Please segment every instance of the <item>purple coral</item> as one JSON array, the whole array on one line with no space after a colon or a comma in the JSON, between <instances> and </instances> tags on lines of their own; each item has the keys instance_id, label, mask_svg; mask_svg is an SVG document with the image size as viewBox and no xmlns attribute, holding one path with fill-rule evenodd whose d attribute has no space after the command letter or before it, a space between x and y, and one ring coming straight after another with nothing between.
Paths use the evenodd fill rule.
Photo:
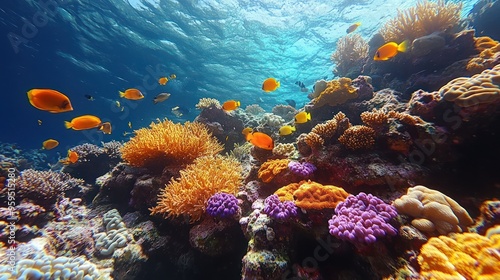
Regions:
<instances>
[{"instance_id":1,"label":"purple coral","mask_svg":"<svg viewBox=\"0 0 500 280\"><path fill-rule=\"evenodd\" d=\"M316 169L316 167L311 163L306 162L302 163L295 161L291 161L288 165L288 167L292 173L304 177L309 177Z\"/></svg>"},{"instance_id":2,"label":"purple coral","mask_svg":"<svg viewBox=\"0 0 500 280\"><path fill-rule=\"evenodd\" d=\"M375 242L378 237L383 237L387 235L392 236L396 235L397 230L387 222L398 215L394 207L384 202L379 198L362 192L357 195L349 195L345 201L338 204L335 210L335 214L329 221L330 234L342 240L350 241L355 244L365 243L369 244Z\"/></svg>"},{"instance_id":3,"label":"purple coral","mask_svg":"<svg viewBox=\"0 0 500 280\"><path fill-rule=\"evenodd\" d=\"M206 211L210 216L220 218L225 218L233 216L238 212L239 208L237 199L234 195L225 193L217 193L212 195L207 202L207 206Z\"/></svg>"},{"instance_id":4,"label":"purple coral","mask_svg":"<svg viewBox=\"0 0 500 280\"><path fill-rule=\"evenodd\" d=\"M281 220L281 221L297 216L297 208L293 201L287 201L281 202L276 194L274 194L269 196L265 199L263 211L272 218L276 220Z\"/></svg>"}]
</instances>

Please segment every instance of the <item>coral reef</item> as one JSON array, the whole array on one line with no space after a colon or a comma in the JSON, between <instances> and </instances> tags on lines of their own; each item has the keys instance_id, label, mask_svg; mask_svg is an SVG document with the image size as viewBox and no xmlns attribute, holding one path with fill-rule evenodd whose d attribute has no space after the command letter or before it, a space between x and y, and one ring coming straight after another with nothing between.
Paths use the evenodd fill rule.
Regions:
<instances>
[{"instance_id":1,"label":"coral reef","mask_svg":"<svg viewBox=\"0 0 500 280\"><path fill-rule=\"evenodd\" d=\"M336 65L334 70L334 74L338 76L345 77L354 78L361 74L361 69L364 61L368 56L368 43L358 34L352 34L342 37L338 40L335 52L331 55L331 59Z\"/></svg>"},{"instance_id":2,"label":"coral reef","mask_svg":"<svg viewBox=\"0 0 500 280\"><path fill-rule=\"evenodd\" d=\"M177 217L183 215L187 215L192 223L199 220L206 210L206 203L211 196L219 192L223 192L231 194L235 194L241 182L241 176L242 168L239 162L233 158L218 156L205 156L196 159L193 164L189 165L183 170L180 171L180 178L171 180L169 184L163 189L158 197L158 205L150 209L152 215L159 214L168 217Z\"/></svg>"},{"instance_id":3,"label":"coral reef","mask_svg":"<svg viewBox=\"0 0 500 280\"><path fill-rule=\"evenodd\" d=\"M94 235L96 251L103 256L109 256L113 254L116 249L126 247L133 239L133 238L125 225L122 220L122 217L116 209L112 209L105 213L102 218L105 231L103 232L95 233Z\"/></svg>"},{"instance_id":4,"label":"coral reef","mask_svg":"<svg viewBox=\"0 0 500 280\"><path fill-rule=\"evenodd\" d=\"M377 197L369 194L362 193L355 196L350 194L343 202L339 203L335 209L335 214L329 222L330 234L342 240L346 240L356 244L366 243L367 244L374 243L378 238L382 238L386 236L393 236L397 234L397 230L388 222L392 219L397 216L396 210L392 205L387 204Z\"/></svg>"},{"instance_id":5,"label":"coral reef","mask_svg":"<svg viewBox=\"0 0 500 280\"><path fill-rule=\"evenodd\" d=\"M321 107L326 105L333 106L345 103L345 102L358 96L358 92L356 88L352 86L352 80L348 78L340 78L335 80L329 81L325 90L321 92L317 97L313 95L314 99L311 101L314 107Z\"/></svg>"},{"instance_id":6,"label":"coral reef","mask_svg":"<svg viewBox=\"0 0 500 280\"><path fill-rule=\"evenodd\" d=\"M297 208L293 201L281 201L275 193L265 199L263 212L270 216L273 220L284 221L293 218L297 216Z\"/></svg>"},{"instance_id":7,"label":"coral reef","mask_svg":"<svg viewBox=\"0 0 500 280\"><path fill-rule=\"evenodd\" d=\"M375 143L375 130L370 127L361 125L356 125L351 127L350 127L338 138L339 142L348 148L352 150L364 149L368 149L372 148Z\"/></svg>"},{"instance_id":8,"label":"coral reef","mask_svg":"<svg viewBox=\"0 0 500 280\"><path fill-rule=\"evenodd\" d=\"M213 217L219 218L221 219L235 216L240 210L237 198L233 194L221 193L216 193L209 198L207 202L206 210L207 214Z\"/></svg>"},{"instance_id":9,"label":"coral reef","mask_svg":"<svg viewBox=\"0 0 500 280\"><path fill-rule=\"evenodd\" d=\"M129 142L125 143L121 150L123 159L129 164L136 167L145 167L153 170L157 170L161 171L166 165L184 165L192 163L198 157L210 155L214 155L223 150L222 146L214 139L203 124L187 122L183 124L175 123L169 120L164 120L163 122L151 123L150 128L142 128L135 131L135 136L131 138Z\"/></svg>"},{"instance_id":10,"label":"coral reef","mask_svg":"<svg viewBox=\"0 0 500 280\"><path fill-rule=\"evenodd\" d=\"M279 157L283 157L290 158L295 156L297 152L296 148L295 148L294 144L290 143L278 143L274 146L273 151L273 155Z\"/></svg>"},{"instance_id":11,"label":"coral reef","mask_svg":"<svg viewBox=\"0 0 500 280\"><path fill-rule=\"evenodd\" d=\"M303 162L291 161L288 164L288 168L289 168L291 172L302 177L306 177L306 178L312 175L317 168L311 163L307 162Z\"/></svg>"},{"instance_id":12,"label":"coral reef","mask_svg":"<svg viewBox=\"0 0 500 280\"><path fill-rule=\"evenodd\" d=\"M497 251L500 246L500 234L494 234L488 237L473 233L467 233L455 234L457 233L446 236L432 237L422 246L421 251L418 257L418 262L421 268L420 276L427 279L496 279L500 277L500 268L498 264L500 261L500 256Z\"/></svg>"},{"instance_id":13,"label":"coral reef","mask_svg":"<svg viewBox=\"0 0 500 280\"><path fill-rule=\"evenodd\" d=\"M450 29L459 25L460 18L460 14L462 7L461 3L446 2L443 0L438 0L437 2L425 1L419 2L414 6L402 11L398 11L397 16L389 21L381 27L380 32L386 42L394 41L399 43L405 40L410 40L427 35L437 31L444 31Z\"/></svg>"},{"instance_id":14,"label":"coral reef","mask_svg":"<svg viewBox=\"0 0 500 280\"><path fill-rule=\"evenodd\" d=\"M397 199L393 203L394 207L397 209L398 213L408 215L413 218L411 224L418 229L428 234L433 234L437 232L440 234L447 234L453 232L461 232L466 231L467 227L473 224L473 221L465 209L459 205L456 201L438 191L430 189L420 185L408 188L407 194Z\"/></svg>"},{"instance_id":15,"label":"coral reef","mask_svg":"<svg viewBox=\"0 0 500 280\"><path fill-rule=\"evenodd\" d=\"M220 103L217 99L209 98L201 98L197 104L196 103L195 107L200 110L214 106L217 108L221 108L221 104Z\"/></svg>"},{"instance_id":16,"label":"coral reef","mask_svg":"<svg viewBox=\"0 0 500 280\"><path fill-rule=\"evenodd\" d=\"M269 160L263 163L259 169L258 172L258 176L262 181L266 183L270 183L275 177L288 170L288 165L290 161L289 159L276 159L272 160Z\"/></svg>"},{"instance_id":17,"label":"coral reef","mask_svg":"<svg viewBox=\"0 0 500 280\"><path fill-rule=\"evenodd\" d=\"M343 189L339 187L331 185L325 185L309 180L307 181L302 181L298 183L291 183L275 191L275 193L281 201L294 201L295 205L303 209L311 210L313 209L318 210L327 208L334 209L340 202L344 201L349 194Z\"/></svg>"}]
</instances>

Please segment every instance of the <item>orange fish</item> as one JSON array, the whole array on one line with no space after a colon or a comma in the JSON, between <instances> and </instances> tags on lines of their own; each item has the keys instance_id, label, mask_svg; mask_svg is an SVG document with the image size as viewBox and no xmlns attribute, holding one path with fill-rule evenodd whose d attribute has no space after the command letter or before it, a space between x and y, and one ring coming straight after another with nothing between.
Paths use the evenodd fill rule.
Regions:
<instances>
[{"instance_id":1,"label":"orange fish","mask_svg":"<svg viewBox=\"0 0 500 280\"><path fill-rule=\"evenodd\" d=\"M375 54L374 59L376 61L384 61L389 59L395 56L400 52L406 52L407 48L408 42L406 39L405 41L398 45L398 44L394 42L390 42L385 44L379 48Z\"/></svg>"},{"instance_id":2,"label":"orange fish","mask_svg":"<svg viewBox=\"0 0 500 280\"><path fill-rule=\"evenodd\" d=\"M278 81L274 78L269 78L265 80L262 85L262 90L266 92L270 92L274 91L278 88L280 87L280 82Z\"/></svg>"},{"instance_id":3,"label":"orange fish","mask_svg":"<svg viewBox=\"0 0 500 280\"><path fill-rule=\"evenodd\" d=\"M226 111L231 111L237 109L239 106L240 108L240 101L231 100L227 100L229 101L224 102L222 106L222 109Z\"/></svg>"},{"instance_id":4,"label":"orange fish","mask_svg":"<svg viewBox=\"0 0 500 280\"><path fill-rule=\"evenodd\" d=\"M129 89L128 89L124 92L119 91L119 93L120 97L132 100L136 100L143 99L144 97L144 96L140 90L133 88Z\"/></svg>"},{"instance_id":5,"label":"orange fish","mask_svg":"<svg viewBox=\"0 0 500 280\"><path fill-rule=\"evenodd\" d=\"M70 100L67 96L55 90L49 89L32 89L27 93L30 104L35 108L53 113L58 113L65 112L73 110Z\"/></svg>"},{"instance_id":6,"label":"orange fish","mask_svg":"<svg viewBox=\"0 0 500 280\"><path fill-rule=\"evenodd\" d=\"M266 134L261 132L251 132L253 133L248 133L246 136L246 140L255 146L262 149L268 150L272 150L274 147L274 143L272 138Z\"/></svg>"},{"instance_id":7,"label":"orange fish","mask_svg":"<svg viewBox=\"0 0 500 280\"><path fill-rule=\"evenodd\" d=\"M60 162L64 164L76 163L77 162L79 158L78 154L74 151L68 150L68 154L67 158L59 161Z\"/></svg>"},{"instance_id":8,"label":"orange fish","mask_svg":"<svg viewBox=\"0 0 500 280\"><path fill-rule=\"evenodd\" d=\"M346 31L347 34L354 32L361 24L360 22L357 22L348 27L348 29Z\"/></svg>"},{"instance_id":9,"label":"orange fish","mask_svg":"<svg viewBox=\"0 0 500 280\"><path fill-rule=\"evenodd\" d=\"M104 124L103 122L99 128L99 130L100 130L105 134L111 134L112 130L112 126L111 126L110 122L105 122Z\"/></svg>"},{"instance_id":10,"label":"orange fish","mask_svg":"<svg viewBox=\"0 0 500 280\"><path fill-rule=\"evenodd\" d=\"M161 85L166 85L168 81L168 78L166 77L161 77L160 79L159 77L158 83Z\"/></svg>"},{"instance_id":11,"label":"orange fish","mask_svg":"<svg viewBox=\"0 0 500 280\"><path fill-rule=\"evenodd\" d=\"M60 143L56 140L52 139L47 139L49 140L44 141L42 145L42 149L49 150L50 150L58 146L59 144Z\"/></svg>"},{"instance_id":12,"label":"orange fish","mask_svg":"<svg viewBox=\"0 0 500 280\"><path fill-rule=\"evenodd\" d=\"M85 115L74 118L70 121L72 122L65 121L64 123L66 128L68 129L72 128L74 130L83 130L95 128L100 127L102 124L101 119L97 117L92 115Z\"/></svg>"}]
</instances>

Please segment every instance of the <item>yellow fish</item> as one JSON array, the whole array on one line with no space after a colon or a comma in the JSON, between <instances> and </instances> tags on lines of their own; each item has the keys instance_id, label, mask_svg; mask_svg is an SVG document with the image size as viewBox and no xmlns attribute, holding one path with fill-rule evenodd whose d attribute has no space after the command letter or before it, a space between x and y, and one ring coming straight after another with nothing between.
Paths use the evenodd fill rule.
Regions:
<instances>
[{"instance_id":1,"label":"yellow fish","mask_svg":"<svg viewBox=\"0 0 500 280\"><path fill-rule=\"evenodd\" d=\"M389 59L395 56L400 52L406 52L408 44L408 43L407 39L400 44L398 44L394 42L390 42L385 44L379 48L375 54L374 59L376 61L384 61Z\"/></svg>"},{"instance_id":2,"label":"yellow fish","mask_svg":"<svg viewBox=\"0 0 500 280\"><path fill-rule=\"evenodd\" d=\"M222 106L222 109L226 111L231 111L237 109L239 106L240 108L240 101L231 100L227 100L229 101L224 102Z\"/></svg>"},{"instance_id":3,"label":"yellow fish","mask_svg":"<svg viewBox=\"0 0 500 280\"><path fill-rule=\"evenodd\" d=\"M254 130L250 127L247 127L242 130L242 134L246 136L248 134L252 132Z\"/></svg>"},{"instance_id":4,"label":"yellow fish","mask_svg":"<svg viewBox=\"0 0 500 280\"><path fill-rule=\"evenodd\" d=\"M361 24L360 22L357 22L348 27L348 29L346 31L347 35L348 34L355 31Z\"/></svg>"},{"instance_id":5,"label":"yellow fish","mask_svg":"<svg viewBox=\"0 0 500 280\"><path fill-rule=\"evenodd\" d=\"M67 158L59 161L60 162L67 165L68 164L72 163L76 163L77 162L79 157L77 153L74 151L68 150L68 154Z\"/></svg>"},{"instance_id":6,"label":"yellow fish","mask_svg":"<svg viewBox=\"0 0 500 280\"><path fill-rule=\"evenodd\" d=\"M286 136L291 134L296 131L296 128L294 126L286 125L284 126L282 126L279 130L279 135L282 136Z\"/></svg>"},{"instance_id":7,"label":"yellow fish","mask_svg":"<svg viewBox=\"0 0 500 280\"><path fill-rule=\"evenodd\" d=\"M131 89L128 89L124 92L119 91L119 93L120 97L125 98L131 100L136 100L143 99L144 97L144 96L140 90L133 88L129 88Z\"/></svg>"},{"instance_id":8,"label":"yellow fish","mask_svg":"<svg viewBox=\"0 0 500 280\"><path fill-rule=\"evenodd\" d=\"M59 144L60 143L56 140L52 139L47 139L49 140L44 141L42 145L42 149L49 150L50 150L58 146Z\"/></svg>"},{"instance_id":9,"label":"yellow fish","mask_svg":"<svg viewBox=\"0 0 500 280\"><path fill-rule=\"evenodd\" d=\"M27 93L30 104L34 107L41 110L47 111L51 113L58 113L65 112L73 110L70 100L67 96L55 90L49 89L32 89Z\"/></svg>"},{"instance_id":10,"label":"yellow fish","mask_svg":"<svg viewBox=\"0 0 500 280\"><path fill-rule=\"evenodd\" d=\"M310 120L311 120L311 116L309 112L308 112L303 111L297 114L294 119L295 121L295 123L300 124L305 123Z\"/></svg>"},{"instance_id":11,"label":"yellow fish","mask_svg":"<svg viewBox=\"0 0 500 280\"><path fill-rule=\"evenodd\" d=\"M280 82L278 81L274 78L269 78L265 80L262 85L262 90L266 92L270 92L274 91L278 88L280 87Z\"/></svg>"}]
</instances>

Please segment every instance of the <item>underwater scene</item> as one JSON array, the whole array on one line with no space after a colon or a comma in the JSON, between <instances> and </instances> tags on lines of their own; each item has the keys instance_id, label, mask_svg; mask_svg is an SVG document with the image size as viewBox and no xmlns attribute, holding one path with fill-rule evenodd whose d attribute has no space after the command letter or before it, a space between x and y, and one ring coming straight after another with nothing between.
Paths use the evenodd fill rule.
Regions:
<instances>
[{"instance_id":1,"label":"underwater scene","mask_svg":"<svg viewBox=\"0 0 500 280\"><path fill-rule=\"evenodd\" d=\"M307 0L2 0L0 6L0 73L3 87L0 144L0 280L23 279L58 279L287 280L374 280L379 279L500 280L500 1Z\"/></svg>"}]
</instances>

